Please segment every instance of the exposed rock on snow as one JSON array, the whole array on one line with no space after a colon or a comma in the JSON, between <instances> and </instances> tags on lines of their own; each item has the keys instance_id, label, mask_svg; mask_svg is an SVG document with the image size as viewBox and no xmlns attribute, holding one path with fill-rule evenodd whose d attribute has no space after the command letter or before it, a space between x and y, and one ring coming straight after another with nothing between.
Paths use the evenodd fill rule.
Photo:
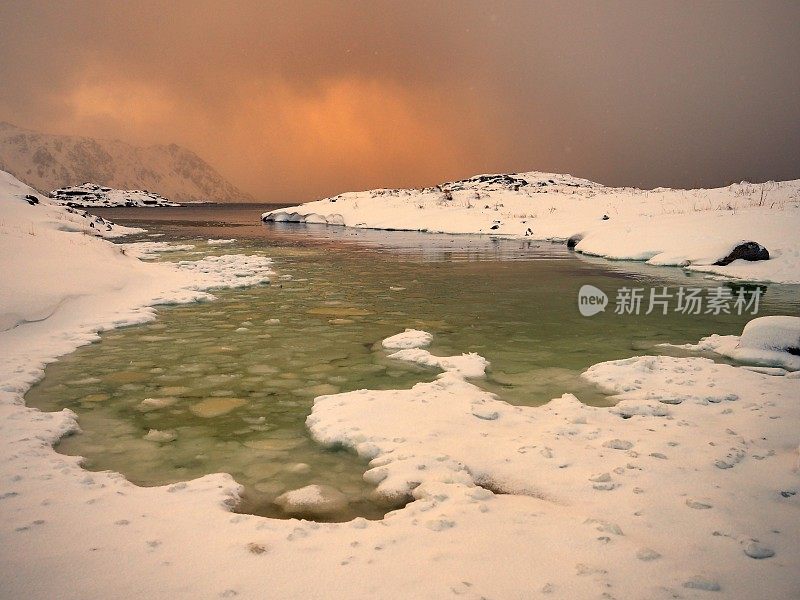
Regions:
<instances>
[{"instance_id":1,"label":"exposed rock on snow","mask_svg":"<svg viewBox=\"0 0 800 600\"><path fill-rule=\"evenodd\" d=\"M297 206L263 213L262 220L280 222L310 222L364 228L453 233L490 234L541 240L565 241L578 252L614 259L639 260L655 265L671 265L746 280L800 283L800 203L800 180L759 184L741 183L722 188L693 190L613 188L565 175L532 172L507 175L486 175L423 189L375 190L349 193ZM743 240L759 241L743 244Z\"/></svg>"},{"instance_id":2,"label":"exposed rock on snow","mask_svg":"<svg viewBox=\"0 0 800 600\"><path fill-rule=\"evenodd\" d=\"M162 196L145 190L120 190L89 183L85 183L80 185L56 189L49 193L50 198L63 205L74 207L173 207L181 205L170 201Z\"/></svg>"},{"instance_id":3,"label":"exposed rock on snow","mask_svg":"<svg viewBox=\"0 0 800 600\"><path fill-rule=\"evenodd\" d=\"M575 234L570 236L567 240L566 244L569 249L574 249L583 238L583 234Z\"/></svg>"},{"instance_id":4,"label":"exposed rock on snow","mask_svg":"<svg viewBox=\"0 0 800 600\"><path fill-rule=\"evenodd\" d=\"M756 261L765 260L769 260L770 256L766 248L755 242L750 241L737 244L730 253L716 261L714 264L720 266L725 266L737 260Z\"/></svg>"},{"instance_id":5,"label":"exposed rock on snow","mask_svg":"<svg viewBox=\"0 0 800 600\"><path fill-rule=\"evenodd\" d=\"M347 507L348 501L346 496L331 486L314 484L298 489L286 492L275 499L275 503L279 505L287 514L309 517L324 517L339 512Z\"/></svg>"}]
</instances>

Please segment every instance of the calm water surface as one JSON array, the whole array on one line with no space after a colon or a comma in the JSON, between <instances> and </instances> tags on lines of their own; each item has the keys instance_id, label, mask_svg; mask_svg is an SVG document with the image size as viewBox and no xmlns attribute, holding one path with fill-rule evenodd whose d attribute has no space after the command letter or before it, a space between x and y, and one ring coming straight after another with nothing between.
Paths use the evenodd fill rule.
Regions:
<instances>
[{"instance_id":1,"label":"calm water surface","mask_svg":"<svg viewBox=\"0 0 800 600\"><path fill-rule=\"evenodd\" d=\"M350 506L330 519L378 518L392 508L376 501L362 477L367 463L345 449L323 449L310 438L304 426L315 396L363 388L380 389L404 388L435 377L435 371L388 359L379 341L410 326L434 333L433 354L480 353L492 363L486 380L475 382L512 404L537 405L569 391L588 404L609 405L607 397L580 379L580 372L596 362L665 351L655 344L692 342L709 333L737 334L750 316L658 314L625 317L613 314L613 296L619 287L716 287L723 284L680 270L581 257L559 245L482 237L351 230L333 227L259 223L259 214L271 207L247 205L201 205L171 209L104 209L99 213L121 223L146 227L149 232L131 239L194 243L195 250L161 255L158 260L196 259L208 254L259 253L273 258L276 274L271 285L215 292L218 302L161 307L154 323L106 332L99 342L83 348L47 367L44 379L27 394L27 403L45 410L73 409L79 416L82 433L65 438L56 448L62 453L85 456L87 469L119 471L139 485L160 485L221 471L231 473L246 489L242 511L277 517L287 517L272 500L283 492L314 483L334 486L349 496ZM799 286L764 286L760 314L800 314ZM608 311L587 319L577 312L577 289L590 283L608 292L612 305ZM169 432L173 441L145 439L150 429ZM237 238L234 245L208 246L208 238Z\"/></svg>"}]
</instances>

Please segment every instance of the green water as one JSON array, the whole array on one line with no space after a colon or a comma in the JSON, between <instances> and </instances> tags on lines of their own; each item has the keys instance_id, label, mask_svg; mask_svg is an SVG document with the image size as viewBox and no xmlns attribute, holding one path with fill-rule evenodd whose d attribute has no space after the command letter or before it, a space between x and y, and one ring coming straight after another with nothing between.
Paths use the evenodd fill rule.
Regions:
<instances>
[{"instance_id":1,"label":"green water","mask_svg":"<svg viewBox=\"0 0 800 600\"><path fill-rule=\"evenodd\" d=\"M195 259L207 253L262 253L273 258L277 274L271 285L215 292L217 302L159 308L156 322L104 333L100 342L84 347L48 367L44 379L25 396L30 405L46 410L72 409L78 414L82 433L65 438L56 448L62 453L84 456L88 470L115 470L139 485L160 485L221 471L229 473L247 489L240 511L285 518L274 500L280 493L314 483L334 486L348 497L351 505L331 519L378 518L391 508L376 501L362 476L367 464L349 451L324 449L311 440L303 424L316 396L363 388L380 389L404 388L434 378L437 372L387 358L379 341L410 326L434 333L433 353L441 355L478 352L492 362L486 381L475 382L515 405L537 405L568 391L590 404L607 405L609 399L579 378L580 371L597 362L664 350L653 347L660 342L686 343L712 333L738 333L750 317L731 315L619 316L610 311L587 319L578 314L576 291L588 282L612 294L620 286L717 286L721 284L683 271L585 259L555 246L406 234L366 234L353 236L345 230L230 226L193 220L184 225L148 223L150 230L166 233L157 239L196 243L196 253L166 254L160 260ZM798 314L797 286L766 286L760 314ZM209 247L197 238L233 236L240 240L233 246ZM144 438L152 428L176 439L156 442ZM161 399L157 406L141 403L148 398Z\"/></svg>"}]
</instances>

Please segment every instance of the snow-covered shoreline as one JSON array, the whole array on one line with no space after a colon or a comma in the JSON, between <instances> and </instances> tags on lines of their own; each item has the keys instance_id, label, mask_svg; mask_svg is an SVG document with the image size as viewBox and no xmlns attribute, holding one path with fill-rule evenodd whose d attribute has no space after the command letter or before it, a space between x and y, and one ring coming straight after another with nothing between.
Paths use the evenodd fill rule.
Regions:
<instances>
[{"instance_id":1,"label":"snow-covered shoreline","mask_svg":"<svg viewBox=\"0 0 800 600\"><path fill-rule=\"evenodd\" d=\"M270 262L262 257L209 258L179 266L147 263L100 238L91 218L40 202L34 205L24 200L35 192L6 176L0 182L0 241L4 266L0 342L0 539L6 551L0 557L4 596L32 598L311 598L484 598L595 598L703 598L716 589L722 598L793 597L800 588L798 437L797 373L771 375L698 358L643 357L594 365L584 376L621 397L615 408L592 408L567 395L538 408L514 407L477 388L465 377L480 377L488 362L478 355L438 357L423 349L433 336L413 329L382 343L396 360L408 360L442 369L442 374L409 390L357 391L318 398L307 425L320 443L347 445L372 461L367 475L388 498L415 500L382 520L329 524L232 514L240 489L228 474L216 474L170 486L141 489L115 473L83 471L79 458L56 454L51 445L78 426L73 412L44 413L24 406L23 395L57 357L96 339L99 330L155 319L154 304L209 299L208 288L257 283L269 277Z\"/></svg>"},{"instance_id":2,"label":"snow-covered shoreline","mask_svg":"<svg viewBox=\"0 0 800 600\"><path fill-rule=\"evenodd\" d=\"M800 230L800 180L759 184L739 183L724 188L695 190L612 188L566 175L533 172L510 175L481 176L424 189L378 190L350 193L264 213L264 221L335 225L362 228L424 231L438 233L497 235L564 242L574 237L577 251L610 259L646 261L657 266L678 266L731 278L763 282L800 283L800 240L795 232ZM739 260L727 265L715 265L743 241L757 242L769 250L770 260L753 262Z\"/></svg>"}]
</instances>

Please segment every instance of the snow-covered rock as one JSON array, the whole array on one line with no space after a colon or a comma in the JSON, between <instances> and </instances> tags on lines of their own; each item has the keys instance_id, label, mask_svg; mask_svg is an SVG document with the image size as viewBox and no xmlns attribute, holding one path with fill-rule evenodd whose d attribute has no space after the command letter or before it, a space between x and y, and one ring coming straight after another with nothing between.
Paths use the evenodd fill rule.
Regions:
<instances>
[{"instance_id":1,"label":"snow-covered rock","mask_svg":"<svg viewBox=\"0 0 800 600\"><path fill-rule=\"evenodd\" d=\"M687 344L675 346L684 349L705 352L711 352L728 357L746 364L767 367L778 367L775 371L765 370L769 373L780 374L781 370L800 371L800 317L788 316L766 316L753 319L746 324L741 336L727 336L713 335L703 338L696 344Z\"/></svg>"},{"instance_id":2,"label":"snow-covered rock","mask_svg":"<svg viewBox=\"0 0 800 600\"><path fill-rule=\"evenodd\" d=\"M744 328L739 343L739 348L770 351L783 354L787 353L800 357L800 317L784 316L766 316L751 320Z\"/></svg>"},{"instance_id":3,"label":"snow-covered rock","mask_svg":"<svg viewBox=\"0 0 800 600\"><path fill-rule=\"evenodd\" d=\"M337 513L347 507L348 501L347 497L338 490L330 486L313 484L283 493L275 499L275 503L281 507L287 514L309 517L323 517Z\"/></svg>"},{"instance_id":4,"label":"snow-covered rock","mask_svg":"<svg viewBox=\"0 0 800 600\"><path fill-rule=\"evenodd\" d=\"M382 346L387 349L398 349L420 348L430 345L433 337L430 333L423 331L412 329L406 329L404 332L387 338L382 341Z\"/></svg>"},{"instance_id":5,"label":"snow-covered rock","mask_svg":"<svg viewBox=\"0 0 800 600\"><path fill-rule=\"evenodd\" d=\"M722 188L686 190L659 188L652 190L608 187L572 176L533 172L516 174L484 175L423 189L383 189L348 193L293 207L279 209L262 214L263 221L325 224L364 228L497 235L542 240L567 241L577 252L615 259L646 261L652 265L675 266L746 280L791 283L800 283L800 197L800 180L754 184L744 182Z\"/></svg>"},{"instance_id":6,"label":"snow-covered rock","mask_svg":"<svg viewBox=\"0 0 800 600\"><path fill-rule=\"evenodd\" d=\"M51 191L49 197L61 204L74 207L174 207L179 205L158 194L144 190L124 190L116 189L91 183L84 183L80 185L61 188Z\"/></svg>"}]
</instances>

